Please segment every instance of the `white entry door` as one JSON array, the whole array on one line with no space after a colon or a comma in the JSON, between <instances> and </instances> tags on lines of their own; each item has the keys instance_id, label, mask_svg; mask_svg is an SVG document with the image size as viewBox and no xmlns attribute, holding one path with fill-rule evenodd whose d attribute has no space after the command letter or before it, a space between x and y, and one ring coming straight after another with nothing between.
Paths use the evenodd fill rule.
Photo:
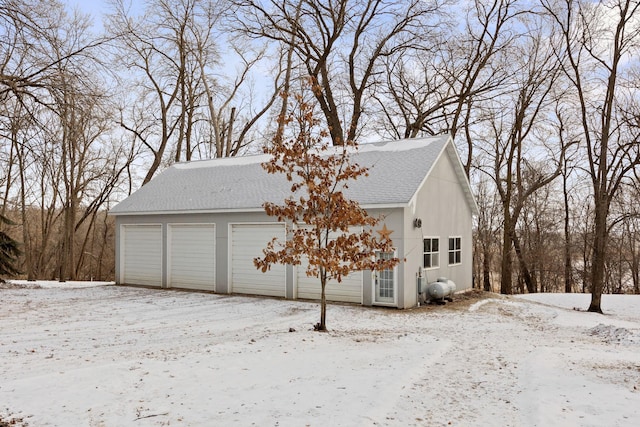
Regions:
<instances>
[{"instance_id":1,"label":"white entry door","mask_svg":"<svg viewBox=\"0 0 640 427\"><path fill-rule=\"evenodd\" d=\"M396 304L395 268L373 272L374 290L374 303L387 304ZM378 252L375 256L379 259L392 259L396 255L392 252Z\"/></svg>"}]
</instances>

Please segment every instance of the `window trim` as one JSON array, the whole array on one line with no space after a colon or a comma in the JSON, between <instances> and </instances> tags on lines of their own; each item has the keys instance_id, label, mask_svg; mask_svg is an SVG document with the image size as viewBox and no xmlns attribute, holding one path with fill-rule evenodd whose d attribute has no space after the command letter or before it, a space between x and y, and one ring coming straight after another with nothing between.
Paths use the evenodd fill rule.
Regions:
<instances>
[{"instance_id":1,"label":"window trim","mask_svg":"<svg viewBox=\"0 0 640 427\"><path fill-rule=\"evenodd\" d=\"M448 258L449 266L453 266L462 264L462 246L461 242L462 238L461 236L449 236L448 241ZM452 254L454 258L452 263ZM456 247L456 242L458 243L457 248ZM456 261L456 254L458 255ZM453 243L453 250L452 247L452 241Z\"/></svg>"},{"instance_id":2,"label":"window trim","mask_svg":"<svg viewBox=\"0 0 640 427\"><path fill-rule=\"evenodd\" d=\"M423 236L422 266L424 270L428 270L440 268L440 236ZM431 240L431 245L433 245L433 241L437 239L438 245L438 251L433 251L428 252L424 251L424 243L427 239ZM424 261L427 254L431 255L431 266L426 267ZM437 255L437 265L433 265L433 254Z\"/></svg>"}]
</instances>

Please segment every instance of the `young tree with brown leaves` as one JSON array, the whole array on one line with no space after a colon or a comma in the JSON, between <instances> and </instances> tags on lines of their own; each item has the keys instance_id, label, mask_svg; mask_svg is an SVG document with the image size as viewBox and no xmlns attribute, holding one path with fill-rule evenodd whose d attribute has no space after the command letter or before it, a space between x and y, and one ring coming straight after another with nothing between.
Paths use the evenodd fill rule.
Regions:
<instances>
[{"instance_id":1,"label":"young tree with brown leaves","mask_svg":"<svg viewBox=\"0 0 640 427\"><path fill-rule=\"evenodd\" d=\"M274 238L263 251L265 257L254 259L255 266L265 272L274 264L300 265L305 260L309 261L306 271L307 276L319 278L321 287L321 310L320 321L314 329L326 332L326 307L325 288L330 279L341 283L343 277L354 271L367 269L377 271L392 268L400 262L399 258L379 259L375 257L376 252L392 252L392 241L384 235L379 239L373 236L373 228L381 219L371 216L354 200L348 199L344 193L349 182L367 174L368 169L352 162L350 154L357 150L356 141L348 141L342 146L329 148L327 131L318 131L318 121L313 115L313 106L303 101L302 96L296 96L298 110L281 119L287 127L297 126L296 135L288 139L277 137L265 151L272 156L270 161L263 163L264 168L269 174L282 173L291 183L291 195L281 204L267 202L263 204L266 215L277 217L278 221L286 221L289 226L288 238L284 242Z\"/></svg>"}]
</instances>

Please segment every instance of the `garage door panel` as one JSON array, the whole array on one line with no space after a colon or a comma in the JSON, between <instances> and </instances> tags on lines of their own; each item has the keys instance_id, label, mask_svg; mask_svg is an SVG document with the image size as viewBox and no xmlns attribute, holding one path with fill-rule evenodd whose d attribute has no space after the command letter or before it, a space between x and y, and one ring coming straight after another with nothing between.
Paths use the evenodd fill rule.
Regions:
<instances>
[{"instance_id":1,"label":"garage door panel","mask_svg":"<svg viewBox=\"0 0 640 427\"><path fill-rule=\"evenodd\" d=\"M272 265L270 270L264 273L256 268L253 261L255 258L264 256L262 250L266 247L267 243L277 236L282 239L286 238L284 225L262 224L234 224L232 228L231 261L231 292L238 293L285 297L286 291L286 267L280 264Z\"/></svg>"},{"instance_id":2,"label":"garage door panel","mask_svg":"<svg viewBox=\"0 0 640 427\"><path fill-rule=\"evenodd\" d=\"M161 287L162 282L162 229L161 225L124 225L122 228L122 277L121 282L128 284L132 284Z\"/></svg>"},{"instance_id":3,"label":"garage door panel","mask_svg":"<svg viewBox=\"0 0 640 427\"><path fill-rule=\"evenodd\" d=\"M326 285L325 294L327 300L332 301L362 303L362 287L363 275L361 271L356 271L342 278L342 282L331 281ZM297 266L297 297L301 299L320 299L321 295L321 288L320 279L315 277L308 277L306 274L307 262L303 261L301 265Z\"/></svg>"},{"instance_id":4,"label":"garage door panel","mask_svg":"<svg viewBox=\"0 0 640 427\"><path fill-rule=\"evenodd\" d=\"M183 288L215 291L215 224L170 224L169 229L169 242L170 247L169 260L169 286L176 288Z\"/></svg>"},{"instance_id":5,"label":"garage door panel","mask_svg":"<svg viewBox=\"0 0 640 427\"><path fill-rule=\"evenodd\" d=\"M362 271L355 271L346 276L342 277L340 284L336 281L329 281L325 290L325 296L327 300L332 301L345 302L362 303L363 275ZM306 272L308 264L306 257L303 257L301 264L296 267L296 281L297 297L303 299L312 299L316 300L321 298L321 288L320 279L315 277L307 277ZM361 227L352 227L349 232L354 233L361 231ZM337 232L332 232L329 236L331 240L335 238L341 233Z\"/></svg>"}]
</instances>

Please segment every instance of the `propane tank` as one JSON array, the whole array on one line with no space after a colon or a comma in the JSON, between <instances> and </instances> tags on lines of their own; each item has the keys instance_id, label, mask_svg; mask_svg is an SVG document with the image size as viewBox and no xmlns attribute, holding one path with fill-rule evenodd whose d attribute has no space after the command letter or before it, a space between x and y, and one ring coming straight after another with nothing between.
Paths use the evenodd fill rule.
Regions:
<instances>
[{"instance_id":1,"label":"propane tank","mask_svg":"<svg viewBox=\"0 0 640 427\"><path fill-rule=\"evenodd\" d=\"M442 277L437 279L437 281L432 283L427 287L427 291L428 299L432 301L443 302L446 300L451 302L454 293L456 288L455 283L447 278Z\"/></svg>"}]
</instances>

